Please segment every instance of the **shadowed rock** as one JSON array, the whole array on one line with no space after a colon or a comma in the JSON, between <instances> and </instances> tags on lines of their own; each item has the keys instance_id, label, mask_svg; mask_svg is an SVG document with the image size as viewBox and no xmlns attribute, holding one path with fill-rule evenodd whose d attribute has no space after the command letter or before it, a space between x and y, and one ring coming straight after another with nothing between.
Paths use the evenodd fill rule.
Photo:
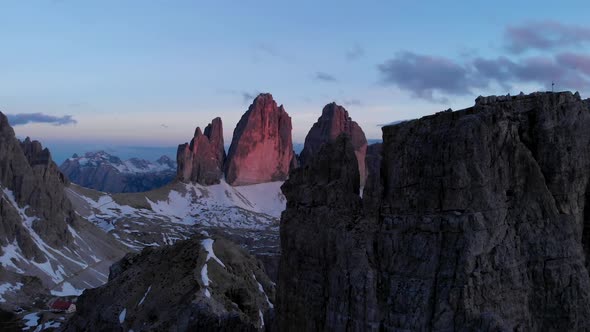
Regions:
<instances>
[{"instance_id":1,"label":"shadowed rock","mask_svg":"<svg viewBox=\"0 0 590 332\"><path fill-rule=\"evenodd\" d=\"M301 165L304 165L310 161L314 154L316 154L324 143L335 140L340 134L345 133L349 135L357 157L360 176L360 185L364 186L367 175L365 161L365 157L368 143L364 133L358 124L351 119L345 108L333 102L325 106L322 111L322 114L314 124L305 138L305 144L300 156Z\"/></svg>"},{"instance_id":2,"label":"shadowed rock","mask_svg":"<svg viewBox=\"0 0 590 332\"><path fill-rule=\"evenodd\" d=\"M68 322L63 331L258 331L271 322L274 293L274 286L265 274L261 264L236 245L220 237L206 238L201 235L187 240L180 241L172 246L149 247L137 254L129 254L111 267L108 283L98 288L86 290L78 300L76 313Z\"/></svg>"},{"instance_id":3,"label":"shadowed rock","mask_svg":"<svg viewBox=\"0 0 590 332\"><path fill-rule=\"evenodd\" d=\"M288 203L281 221L281 259L278 294L278 320L281 331L315 330L498 331L590 330L590 281L586 265L590 243L590 172L590 101L567 93L537 93L525 96L480 99L474 107L455 112L444 112L384 128L380 182L379 198L378 211L363 211L349 182L353 173L341 171L351 164L350 151L333 144L319 154L324 161L312 161L310 168L295 172L283 187ZM302 174L330 174L329 181L302 178Z\"/></svg>"}]
</instances>

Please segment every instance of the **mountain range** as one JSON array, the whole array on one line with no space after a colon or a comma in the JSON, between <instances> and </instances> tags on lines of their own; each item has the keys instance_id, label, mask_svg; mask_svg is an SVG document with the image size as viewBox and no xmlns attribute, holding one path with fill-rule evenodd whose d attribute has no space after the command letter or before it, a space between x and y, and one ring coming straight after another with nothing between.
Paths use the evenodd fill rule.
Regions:
<instances>
[{"instance_id":1,"label":"mountain range","mask_svg":"<svg viewBox=\"0 0 590 332\"><path fill-rule=\"evenodd\" d=\"M590 101L568 92L479 97L473 107L455 112L449 110L383 127L383 142L369 145L363 131L342 106L328 103L307 136L300 156L293 152L290 118L284 106L277 104L269 93L256 97L234 130L229 152L225 155L221 118L214 119L202 130L198 126L189 142L180 145L172 182L151 190L131 193L110 193L73 184L53 163L50 152L34 140L17 141L4 115L0 113L0 184L3 192L0 202L0 327L94 331L203 330L207 331L428 330L581 330L590 329L590 280L587 261L589 242L587 201L590 159ZM120 173L148 173L160 167L138 161L125 161L102 152L69 159L74 168L113 169ZM47 311L58 297L62 301L76 301L76 313L52 313ZM170 169L173 161L163 159L159 164Z\"/></svg>"}]
</instances>

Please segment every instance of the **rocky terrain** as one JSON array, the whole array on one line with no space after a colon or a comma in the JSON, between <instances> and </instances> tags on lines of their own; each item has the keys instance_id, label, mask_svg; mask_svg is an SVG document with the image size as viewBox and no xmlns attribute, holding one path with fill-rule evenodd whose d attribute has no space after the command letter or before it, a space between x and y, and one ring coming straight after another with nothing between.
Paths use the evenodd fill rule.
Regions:
<instances>
[{"instance_id":1,"label":"rocky terrain","mask_svg":"<svg viewBox=\"0 0 590 332\"><path fill-rule=\"evenodd\" d=\"M73 185L69 186L66 191L76 210L85 218L116 238L131 251L138 251L147 246L158 246L172 244L179 240L186 239L205 230L211 234L220 234L243 246L251 253L263 261L269 275L274 281L278 270L279 248L278 230L280 215L285 206L285 199L280 189L282 182L276 182L234 187L221 180L219 184L206 186L195 183L176 182L153 191L142 193L108 194Z\"/></svg>"},{"instance_id":2,"label":"rocky terrain","mask_svg":"<svg viewBox=\"0 0 590 332\"><path fill-rule=\"evenodd\" d=\"M76 184L93 189L113 193L136 192L147 191L164 186L172 181L176 175L176 163L167 156L160 157L157 161L153 162L143 159L133 158L124 161L117 157L111 155L104 151L88 152L81 156L75 155L65 161L59 168L67 178Z\"/></svg>"},{"instance_id":3,"label":"rocky terrain","mask_svg":"<svg viewBox=\"0 0 590 332\"><path fill-rule=\"evenodd\" d=\"M187 240L178 242L174 245L157 248L150 247L137 254L129 254L122 260L111 267L108 283L104 286L86 291L79 299L77 312L68 322L64 331L253 331L263 330L271 317L274 295L274 285L268 278L258 261L234 244L220 237L210 237L205 233Z\"/></svg>"},{"instance_id":4,"label":"rocky terrain","mask_svg":"<svg viewBox=\"0 0 590 332\"><path fill-rule=\"evenodd\" d=\"M4 114L0 113L0 184L1 193L0 207L0 309L10 311L21 305L31 305L35 300L47 295L77 295L85 288L98 286L106 282L105 274L112 263L124 255L125 250L123 246L89 222L79 217L65 193L65 188L68 183L51 158L49 151L43 148L39 142L27 139L22 142L18 141Z\"/></svg>"},{"instance_id":5,"label":"rocky terrain","mask_svg":"<svg viewBox=\"0 0 590 332\"><path fill-rule=\"evenodd\" d=\"M453 331L571 331L590 330L590 281L586 265L589 243L587 195L590 182L590 102L568 92L478 98L474 107L455 112L449 111L383 128L382 158L379 179L359 198L358 163L350 137L343 136L326 146L305 166L293 172L282 188L287 198L287 208L281 219L281 259L277 293L278 327L283 331L354 330Z\"/></svg>"},{"instance_id":6,"label":"rocky terrain","mask_svg":"<svg viewBox=\"0 0 590 332\"><path fill-rule=\"evenodd\" d=\"M365 161L365 157L368 143L364 133L360 126L350 118L348 113L345 108L333 102L324 107L321 115L311 128L306 137L304 147L299 157L301 165L307 164L320 149L323 144L335 140L340 134L345 133L349 136L354 147L359 169L361 187L364 186L367 175Z\"/></svg>"},{"instance_id":7,"label":"rocky terrain","mask_svg":"<svg viewBox=\"0 0 590 332\"><path fill-rule=\"evenodd\" d=\"M294 155L291 134L292 130L291 119L282 105L278 107L271 94L265 93L256 97L246 113L242 117L235 128L225 167L225 175L227 183L237 186L285 180L287 178Z\"/></svg>"},{"instance_id":8,"label":"rocky terrain","mask_svg":"<svg viewBox=\"0 0 590 332\"><path fill-rule=\"evenodd\" d=\"M190 143L179 144L177 156L177 163L178 165L177 176L181 181L188 182L195 182L204 185L218 184L223 176L223 169L226 156L223 137L223 128L221 119L219 117L214 119L205 129L204 134L198 126Z\"/></svg>"}]
</instances>

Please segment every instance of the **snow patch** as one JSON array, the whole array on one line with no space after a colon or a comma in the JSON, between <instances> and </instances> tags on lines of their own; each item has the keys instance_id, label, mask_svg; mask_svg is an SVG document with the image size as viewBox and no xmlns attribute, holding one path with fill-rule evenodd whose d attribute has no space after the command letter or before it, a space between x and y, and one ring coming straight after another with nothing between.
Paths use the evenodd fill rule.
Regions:
<instances>
[{"instance_id":1,"label":"snow patch","mask_svg":"<svg viewBox=\"0 0 590 332\"><path fill-rule=\"evenodd\" d=\"M18 283L14 284L10 283L6 282L8 283L1 284L0 287L0 302L2 302L3 303L7 301L2 296L8 292L13 292L13 293L21 289L23 285L22 283Z\"/></svg>"},{"instance_id":2,"label":"snow patch","mask_svg":"<svg viewBox=\"0 0 590 332\"><path fill-rule=\"evenodd\" d=\"M213 250L213 246L214 240L209 238L210 239L205 239L201 241L201 243L204 248L207 252L206 262L207 262L212 258L225 268L226 267L222 261L216 256Z\"/></svg>"},{"instance_id":3,"label":"snow patch","mask_svg":"<svg viewBox=\"0 0 590 332\"><path fill-rule=\"evenodd\" d=\"M40 318L39 313L38 313L34 312L36 313L31 313L24 316L23 319L25 322L25 327L21 330L25 331L37 326Z\"/></svg>"},{"instance_id":4,"label":"snow patch","mask_svg":"<svg viewBox=\"0 0 590 332\"><path fill-rule=\"evenodd\" d=\"M64 281L61 286L61 290L51 290L51 294L57 296L78 296L82 294L84 290L83 289L81 290L76 288L68 282Z\"/></svg>"},{"instance_id":5,"label":"snow patch","mask_svg":"<svg viewBox=\"0 0 590 332\"><path fill-rule=\"evenodd\" d=\"M139 307L142 303L143 303L151 289L151 285L150 285L144 294L142 298L138 304Z\"/></svg>"},{"instance_id":6,"label":"snow patch","mask_svg":"<svg viewBox=\"0 0 590 332\"><path fill-rule=\"evenodd\" d=\"M254 274L252 274L252 276L257 284L259 291L264 295L266 300L269 307L269 308L273 309L274 307L274 306L270 301L262 285L259 283Z\"/></svg>"},{"instance_id":7,"label":"snow patch","mask_svg":"<svg viewBox=\"0 0 590 332\"><path fill-rule=\"evenodd\" d=\"M119 320L120 324L123 324L124 320L125 322L126 314L126 308L124 308L119 315Z\"/></svg>"}]
</instances>

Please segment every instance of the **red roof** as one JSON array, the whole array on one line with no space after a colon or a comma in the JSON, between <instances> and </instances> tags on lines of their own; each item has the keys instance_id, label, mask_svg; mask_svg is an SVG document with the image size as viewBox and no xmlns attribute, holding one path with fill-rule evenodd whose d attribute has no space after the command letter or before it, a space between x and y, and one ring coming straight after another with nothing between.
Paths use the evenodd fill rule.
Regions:
<instances>
[{"instance_id":1,"label":"red roof","mask_svg":"<svg viewBox=\"0 0 590 332\"><path fill-rule=\"evenodd\" d=\"M67 301L59 300L57 300L52 304L51 309L58 310L68 310L72 303Z\"/></svg>"}]
</instances>

